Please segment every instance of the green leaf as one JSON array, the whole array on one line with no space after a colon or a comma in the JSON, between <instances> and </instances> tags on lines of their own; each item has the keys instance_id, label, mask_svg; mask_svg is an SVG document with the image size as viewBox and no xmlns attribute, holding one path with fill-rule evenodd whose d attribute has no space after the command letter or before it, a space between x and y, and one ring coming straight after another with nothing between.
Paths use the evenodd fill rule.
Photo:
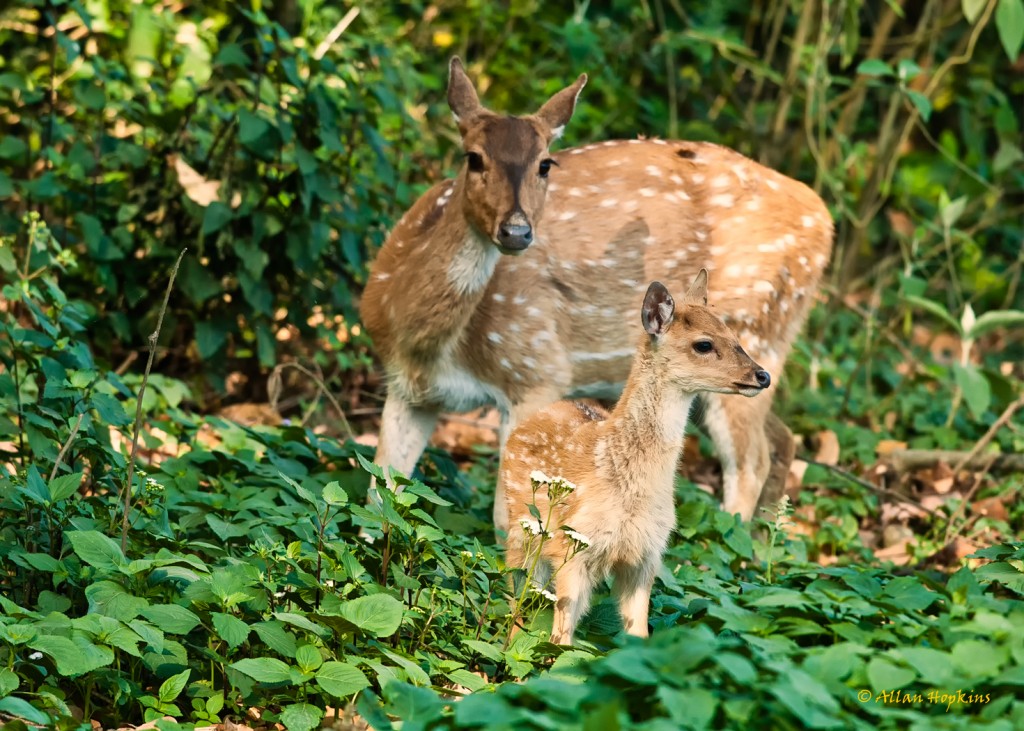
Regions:
<instances>
[{"instance_id":1,"label":"green leaf","mask_svg":"<svg viewBox=\"0 0 1024 731\"><path fill-rule=\"evenodd\" d=\"M20 686L20 680L16 673L6 667L0 670L0 697L6 696L15 691Z\"/></svg>"},{"instance_id":2,"label":"green leaf","mask_svg":"<svg viewBox=\"0 0 1024 731\"><path fill-rule=\"evenodd\" d=\"M953 665L971 678L985 678L995 676L1008 659L1008 648L1004 645L997 645L990 639L984 640L966 639L958 642L952 647L951 656Z\"/></svg>"},{"instance_id":3,"label":"green leaf","mask_svg":"<svg viewBox=\"0 0 1024 731\"><path fill-rule=\"evenodd\" d=\"M369 686L370 684L364 673L356 666L345 662L330 661L323 664L316 673L315 679L317 684L326 692L338 698L345 698Z\"/></svg>"},{"instance_id":4,"label":"green leaf","mask_svg":"<svg viewBox=\"0 0 1024 731\"><path fill-rule=\"evenodd\" d=\"M337 481L332 481L324 486L322 495L325 502L330 505L345 505L348 501L348 497L344 490Z\"/></svg>"},{"instance_id":5,"label":"green leaf","mask_svg":"<svg viewBox=\"0 0 1024 731\"><path fill-rule=\"evenodd\" d=\"M291 676L288 665L280 660L273 658L249 658L230 663L230 667L260 682L267 683L285 683L290 682Z\"/></svg>"},{"instance_id":6,"label":"green leaf","mask_svg":"<svg viewBox=\"0 0 1024 731\"><path fill-rule=\"evenodd\" d=\"M338 609L338 614L366 633L378 637L388 637L394 634L400 626L403 614L403 604L393 597L387 594L376 594L359 598L343 603Z\"/></svg>"},{"instance_id":7,"label":"green leaf","mask_svg":"<svg viewBox=\"0 0 1024 731\"><path fill-rule=\"evenodd\" d=\"M974 24L987 4L987 0L961 0L962 12L969 23Z\"/></svg>"},{"instance_id":8,"label":"green leaf","mask_svg":"<svg viewBox=\"0 0 1024 731\"><path fill-rule=\"evenodd\" d=\"M199 617L184 607L174 604L152 605L141 612L142 616L148 619L165 632L171 634L186 635L200 623Z\"/></svg>"},{"instance_id":9,"label":"green leaf","mask_svg":"<svg viewBox=\"0 0 1024 731\"><path fill-rule=\"evenodd\" d=\"M188 682L192 670L186 669L186 670L169 678L161 684L158 693L159 700L163 703L170 703L176 699L184 689Z\"/></svg>"},{"instance_id":10,"label":"green leaf","mask_svg":"<svg viewBox=\"0 0 1024 731\"><path fill-rule=\"evenodd\" d=\"M211 612L211 619L218 636L226 642L232 650L242 644L248 637L251 628L242 620L230 614L217 612Z\"/></svg>"},{"instance_id":11,"label":"green leaf","mask_svg":"<svg viewBox=\"0 0 1024 731\"><path fill-rule=\"evenodd\" d=\"M195 335L197 350L200 357L205 360L213 358L223 347L227 340L227 332L220 322L200 321L195 324Z\"/></svg>"},{"instance_id":12,"label":"green leaf","mask_svg":"<svg viewBox=\"0 0 1024 731\"><path fill-rule=\"evenodd\" d=\"M954 363L953 369L956 383L963 392L964 399L974 418L980 418L991 404L991 387L988 380L978 367L973 365L963 366Z\"/></svg>"},{"instance_id":13,"label":"green leaf","mask_svg":"<svg viewBox=\"0 0 1024 731\"><path fill-rule=\"evenodd\" d=\"M285 630L282 622L274 620L257 623L252 627L263 642L275 652L286 657L293 658L296 652L296 641L293 635Z\"/></svg>"},{"instance_id":14,"label":"green leaf","mask_svg":"<svg viewBox=\"0 0 1024 731\"><path fill-rule=\"evenodd\" d=\"M462 645L482 656L495 662L500 662L502 659L501 650L497 647L486 642L476 640L462 639Z\"/></svg>"},{"instance_id":15,"label":"green leaf","mask_svg":"<svg viewBox=\"0 0 1024 731\"><path fill-rule=\"evenodd\" d=\"M415 719L426 727L429 722L439 718L444 704L432 690L401 682L388 683L383 690L391 713L401 718Z\"/></svg>"},{"instance_id":16,"label":"green leaf","mask_svg":"<svg viewBox=\"0 0 1024 731\"><path fill-rule=\"evenodd\" d=\"M263 118L243 108L239 113L239 141L246 147L256 152L265 152L265 139L270 135L272 128L269 122Z\"/></svg>"},{"instance_id":17,"label":"green leaf","mask_svg":"<svg viewBox=\"0 0 1024 731\"><path fill-rule=\"evenodd\" d=\"M924 94L915 90L907 89L906 94L925 122L929 122L933 109L932 101Z\"/></svg>"},{"instance_id":18,"label":"green leaf","mask_svg":"<svg viewBox=\"0 0 1024 731\"><path fill-rule=\"evenodd\" d=\"M110 538L97 531L70 531L65 534L70 541L74 552L81 560L98 569L116 570L126 564L126 559L118 544Z\"/></svg>"},{"instance_id":19,"label":"green leaf","mask_svg":"<svg viewBox=\"0 0 1024 731\"><path fill-rule=\"evenodd\" d=\"M295 659L296 663L303 672L312 672L319 668L323 662L322 656L319 650L313 645L306 644L299 647L296 652Z\"/></svg>"},{"instance_id":20,"label":"green leaf","mask_svg":"<svg viewBox=\"0 0 1024 731\"><path fill-rule=\"evenodd\" d=\"M309 731L319 726L323 713L319 708L309 704L303 703L284 706L278 720L285 726L288 731Z\"/></svg>"},{"instance_id":21,"label":"green leaf","mask_svg":"<svg viewBox=\"0 0 1024 731\"><path fill-rule=\"evenodd\" d=\"M946 309L937 303L922 297L906 294L902 297L906 303L924 310L938 317L951 326L957 334L962 334L960 324Z\"/></svg>"},{"instance_id":22,"label":"green leaf","mask_svg":"<svg viewBox=\"0 0 1024 731\"><path fill-rule=\"evenodd\" d=\"M984 313L976 319L966 337L972 339L976 339L987 333L999 328L1005 328L1009 329L1019 327L1024 328L1024 311L1018 310L996 310Z\"/></svg>"},{"instance_id":23,"label":"green leaf","mask_svg":"<svg viewBox=\"0 0 1024 731\"><path fill-rule=\"evenodd\" d=\"M711 691L701 688L694 688L683 690L677 690L663 685L658 688L657 695L672 719L682 727L689 729L704 729L709 727L715 715L718 704L717 698Z\"/></svg>"},{"instance_id":24,"label":"green leaf","mask_svg":"<svg viewBox=\"0 0 1024 731\"><path fill-rule=\"evenodd\" d=\"M51 727L52 721L48 714L37 708L21 698L11 696L0 700L0 712L21 719L43 727ZM5 727L16 728L19 726L13 724L5 724ZM23 723L20 727L24 728Z\"/></svg>"},{"instance_id":25,"label":"green leaf","mask_svg":"<svg viewBox=\"0 0 1024 731\"><path fill-rule=\"evenodd\" d=\"M453 682L466 688L471 692L476 692L486 688L488 684L483 678L463 668L460 668L445 674Z\"/></svg>"},{"instance_id":26,"label":"green leaf","mask_svg":"<svg viewBox=\"0 0 1024 731\"><path fill-rule=\"evenodd\" d=\"M889 64L879 59L866 59L859 64L855 73L871 76L894 76L895 72Z\"/></svg>"},{"instance_id":27,"label":"green leaf","mask_svg":"<svg viewBox=\"0 0 1024 731\"><path fill-rule=\"evenodd\" d=\"M148 605L148 600L130 594L119 584L112 581L104 580L92 584L86 588L85 594L89 602L89 611L127 622L138 616Z\"/></svg>"},{"instance_id":28,"label":"green leaf","mask_svg":"<svg viewBox=\"0 0 1024 731\"><path fill-rule=\"evenodd\" d=\"M884 658L876 657L869 661L866 669L867 677L873 691L878 692L894 690L902 688L910 683L916 678L916 674L913 670L899 666Z\"/></svg>"},{"instance_id":29,"label":"green leaf","mask_svg":"<svg viewBox=\"0 0 1024 731\"><path fill-rule=\"evenodd\" d=\"M50 481L48 487L51 502L55 503L65 499L75 493L82 481L84 475L84 471L80 471L75 473L59 476Z\"/></svg>"},{"instance_id":30,"label":"green leaf","mask_svg":"<svg viewBox=\"0 0 1024 731\"><path fill-rule=\"evenodd\" d=\"M205 236L216 232L220 230L232 220L234 216L233 210L220 201L213 201L207 207L204 212L201 234Z\"/></svg>"},{"instance_id":31,"label":"green leaf","mask_svg":"<svg viewBox=\"0 0 1024 731\"><path fill-rule=\"evenodd\" d=\"M96 646L83 637L77 637L73 640L66 637L56 635L38 636L27 645L53 658L58 673L63 676L75 676L84 674L113 663L114 655L110 649Z\"/></svg>"},{"instance_id":32,"label":"green leaf","mask_svg":"<svg viewBox=\"0 0 1024 731\"><path fill-rule=\"evenodd\" d=\"M944 228L948 230L952 229L953 225L960 219L966 207L968 200L966 196L962 196L950 201L946 200L944 194L940 196L940 214Z\"/></svg>"},{"instance_id":33,"label":"green leaf","mask_svg":"<svg viewBox=\"0 0 1024 731\"><path fill-rule=\"evenodd\" d=\"M1005 51L1011 63L1017 62L1024 40L1024 0L999 0L995 13L995 22L999 37Z\"/></svg>"}]
</instances>

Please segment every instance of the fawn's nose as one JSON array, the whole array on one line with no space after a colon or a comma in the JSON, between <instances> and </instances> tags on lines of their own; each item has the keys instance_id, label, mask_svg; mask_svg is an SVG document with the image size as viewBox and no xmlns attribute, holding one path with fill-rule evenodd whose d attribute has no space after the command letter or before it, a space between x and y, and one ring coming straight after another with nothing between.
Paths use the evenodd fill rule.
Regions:
<instances>
[{"instance_id":1,"label":"fawn's nose","mask_svg":"<svg viewBox=\"0 0 1024 731\"><path fill-rule=\"evenodd\" d=\"M758 385L763 389L768 387L771 382L770 374L764 370L758 370L753 374Z\"/></svg>"},{"instance_id":2,"label":"fawn's nose","mask_svg":"<svg viewBox=\"0 0 1024 731\"><path fill-rule=\"evenodd\" d=\"M500 226L498 238L501 246L510 251L520 251L529 247L533 240L532 226L525 224L505 223Z\"/></svg>"}]
</instances>

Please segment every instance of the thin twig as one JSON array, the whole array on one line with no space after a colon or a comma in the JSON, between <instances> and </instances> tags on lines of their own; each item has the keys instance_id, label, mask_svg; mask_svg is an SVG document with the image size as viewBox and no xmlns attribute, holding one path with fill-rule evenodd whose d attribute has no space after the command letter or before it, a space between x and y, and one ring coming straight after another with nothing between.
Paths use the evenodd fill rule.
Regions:
<instances>
[{"instance_id":1,"label":"thin twig","mask_svg":"<svg viewBox=\"0 0 1024 731\"><path fill-rule=\"evenodd\" d=\"M318 390L313 402L302 418L302 424L305 425L315 409L316 403L321 396L326 396L337 412L342 422L343 429L348 439L355 440L355 435L349 424L345 413L340 404L327 387L322 377L314 373L300 364L291 362L278 364L273 370L268 378L268 388L270 405L276 411L281 388L280 383L280 373L287 368L296 369L314 381Z\"/></svg>"},{"instance_id":2,"label":"thin twig","mask_svg":"<svg viewBox=\"0 0 1024 731\"><path fill-rule=\"evenodd\" d=\"M947 523L944 539L944 544L948 546L952 539L960 534L970 521L966 521L958 528L954 530L954 525L964 516L966 508L982 485L990 469L994 465L998 455L992 455L981 473L976 476L972 485L962 499Z\"/></svg>"},{"instance_id":3,"label":"thin twig","mask_svg":"<svg viewBox=\"0 0 1024 731\"><path fill-rule=\"evenodd\" d=\"M959 461L953 469L954 474L958 472L973 459L980 454L991 441L1002 427L1007 424L1017 410L1024 407L1024 395L1023 395L1007 406L1003 412L963 459Z\"/></svg>"},{"instance_id":4,"label":"thin twig","mask_svg":"<svg viewBox=\"0 0 1024 731\"><path fill-rule=\"evenodd\" d=\"M839 467L807 458L797 457L808 464L818 466L826 469L835 474L868 490L889 496L897 500L917 507L933 516L938 516L935 511L925 506L921 502L895 491L880 487L860 478L853 474Z\"/></svg>"},{"instance_id":5,"label":"thin twig","mask_svg":"<svg viewBox=\"0 0 1024 731\"><path fill-rule=\"evenodd\" d=\"M84 416L84 412L79 414L72 428L68 438L62 447L53 466L49 479L51 481L56 477L58 470L63 460L71 446L80 428Z\"/></svg>"},{"instance_id":6,"label":"thin twig","mask_svg":"<svg viewBox=\"0 0 1024 731\"><path fill-rule=\"evenodd\" d=\"M358 15L360 12L360 7L352 7L334 27L315 49L312 58L319 61Z\"/></svg>"},{"instance_id":7,"label":"thin twig","mask_svg":"<svg viewBox=\"0 0 1024 731\"><path fill-rule=\"evenodd\" d=\"M133 427L133 435L132 448L128 464L127 478L124 488L124 505L122 519L122 525L121 546L122 552L126 550L128 533L130 525L129 517L135 464L137 453L143 410L143 399L148 380L155 356L159 336L173 286L181 262L188 249L183 248L172 270L165 293L164 299L159 313L156 328L149 337L149 355L137 397L136 415Z\"/></svg>"}]
</instances>

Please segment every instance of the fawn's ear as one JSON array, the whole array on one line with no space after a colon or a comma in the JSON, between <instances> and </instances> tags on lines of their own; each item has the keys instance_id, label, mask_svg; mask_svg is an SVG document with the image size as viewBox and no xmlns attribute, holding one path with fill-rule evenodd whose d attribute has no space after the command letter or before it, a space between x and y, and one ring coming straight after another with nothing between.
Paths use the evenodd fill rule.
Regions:
<instances>
[{"instance_id":1,"label":"fawn's ear","mask_svg":"<svg viewBox=\"0 0 1024 731\"><path fill-rule=\"evenodd\" d=\"M463 64L458 56L452 56L449 67L449 78L447 96L449 106L461 130L463 125L480 112L483 108L473 85L466 74Z\"/></svg>"},{"instance_id":2,"label":"fawn's ear","mask_svg":"<svg viewBox=\"0 0 1024 731\"><path fill-rule=\"evenodd\" d=\"M707 306L708 271L703 267L695 278L686 294L685 299L686 302L703 306Z\"/></svg>"},{"instance_id":3,"label":"fawn's ear","mask_svg":"<svg viewBox=\"0 0 1024 731\"><path fill-rule=\"evenodd\" d=\"M651 283L645 297L641 312L641 319L646 332L652 336L656 337L664 334L673 322L675 307L674 300L664 285L656 281Z\"/></svg>"},{"instance_id":4,"label":"fawn's ear","mask_svg":"<svg viewBox=\"0 0 1024 731\"><path fill-rule=\"evenodd\" d=\"M556 93L536 112L536 116L542 120L550 127L553 139L560 138L566 125L572 117L578 97L586 83L588 78L586 74L581 74L573 84Z\"/></svg>"}]
</instances>

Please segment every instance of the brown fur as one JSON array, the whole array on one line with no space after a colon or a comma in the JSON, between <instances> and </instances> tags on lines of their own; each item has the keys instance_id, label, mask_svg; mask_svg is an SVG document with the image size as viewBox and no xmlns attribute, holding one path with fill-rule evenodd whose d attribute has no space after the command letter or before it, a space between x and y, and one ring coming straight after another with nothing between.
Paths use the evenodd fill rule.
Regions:
<instances>
[{"instance_id":1,"label":"brown fur","mask_svg":"<svg viewBox=\"0 0 1024 731\"><path fill-rule=\"evenodd\" d=\"M557 402L528 418L509 435L499 474L511 522L507 540L507 565L526 569L534 565L539 541L518 525L521 519L533 523L528 506L535 502L541 516L547 516L550 506L546 487L533 495L530 473L534 470L575 483L576 490L560 499L546 528L553 535L542 544L541 557L546 564L542 578L554 573L556 597L552 641L569 645L577 621L586 609L593 585L611 573L627 633L643 636L647 634L647 609L651 586L675 522L674 478L690 406L696 393L708 391L754 395L760 392L755 373L761 369L743 350L731 330L702 303L691 289L683 305L668 320L654 323L642 337L621 399L607 418L571 402ZM559 527L565 525L590 537L591 545L570 559L572 542ZM710 340L715 348L708 354L694 352L695 341ZM694 287L707 286L703 271ZM652 298L653 284L644 303Z\"/></svg>"},{"instance_id":2,"label":"brown fur","mask_svg":"<svg viewBox=\"0 0 1024 731\"><path fill-rule=\"evenodd\" d=\"M448 95L467 149L482 156L483 172L471 172L465 164L455 179L434 185L403 217L376 258L361 304L362 318L386 366L389 388L377 460L406 473L413 469L440 410L466 410L492 402L503 412L503 436L530 414L564 396L617 397L631 365L632 342L627 325L643 298L644 283L657 279L678 290L704 266L713 273L715 309L772 373L780 372L811 303L832 249L832 221L821 199L809 188L726 148L708 143L653 140L610 141L558 152L547 179L538 173L549 143L568 120L584 78L556 95L536 114L520 118L502 117L481 107L460 64L453 61ZM770 397L749 401L708 396L704 422L723 463L726 509L751 518L766 479L785 474L793 445L787 430L767 429ZM518 256L499 256L498 227L512 219L532 226L535 242ZM494 517L499 531L508 526L499 493Z\"/></svg>"}]
</instances>

